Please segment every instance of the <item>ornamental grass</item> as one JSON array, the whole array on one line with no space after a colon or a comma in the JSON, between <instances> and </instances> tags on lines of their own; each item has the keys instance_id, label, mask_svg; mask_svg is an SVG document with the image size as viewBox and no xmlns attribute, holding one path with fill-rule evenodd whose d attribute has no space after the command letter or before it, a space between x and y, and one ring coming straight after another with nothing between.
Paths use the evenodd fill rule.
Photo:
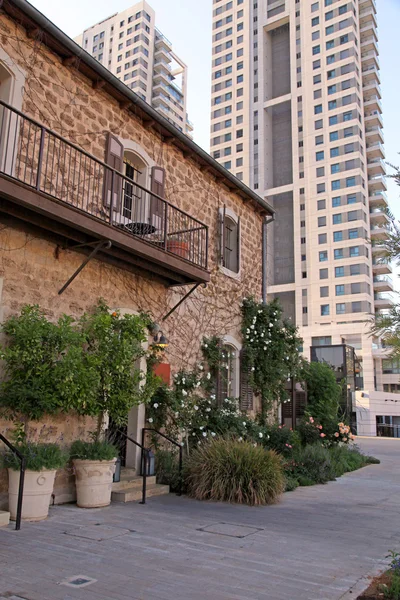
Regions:
<instances>
[{"instance_id":1,"label":"ornamental grass","mask_svg":"<svg viewBox=\"0 0 400 600\"><path fill-rule=\"evenodd\" d=\"M285 488L285 479L283 471L282 459L274 450L266 450L262 447L249 442L240 442L233 439L218 438L200 446L192 453L187 462L187 477L188 495L199 500L222 501L241 504L253 505L264 505L274 503L278 501Z\"/></svg>"}]
</instances>

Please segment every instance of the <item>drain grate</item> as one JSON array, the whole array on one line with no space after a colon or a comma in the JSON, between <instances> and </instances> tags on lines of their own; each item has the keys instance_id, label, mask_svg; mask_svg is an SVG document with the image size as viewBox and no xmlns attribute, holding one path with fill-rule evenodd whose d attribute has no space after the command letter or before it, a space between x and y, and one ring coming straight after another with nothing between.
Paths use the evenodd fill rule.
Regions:
<instances>
[{"instance_id":1,"label":"drain grate","mask_svg":"<svg viewBox=\"0 0 400 600\"><path fill-rule=\"evenodd\" d=\"M66 579L61 582L61 585L63 585L74 588L81 588L86 587L96 582L97 580L84 575L77 575Z\"/></svg>"},{"instance_id":2,"label":"drain grate","mask_svg":"<svg viewBox=\"0 0 400 600\"><path fill-rule=\"evenodd\" d=\"M222 522L207 526L197 530L204 532L231 537L239 538L241 539L249 536L264 530L262 528L258 528L241 525L234 524Z\"/></svg>"}]
</instances>

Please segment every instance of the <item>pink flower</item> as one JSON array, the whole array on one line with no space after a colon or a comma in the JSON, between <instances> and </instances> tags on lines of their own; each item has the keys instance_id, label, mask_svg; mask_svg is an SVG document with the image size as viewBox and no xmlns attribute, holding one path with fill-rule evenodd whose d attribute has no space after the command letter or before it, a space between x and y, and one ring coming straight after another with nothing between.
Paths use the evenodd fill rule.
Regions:
<instances>
[{"instance_id":1,"label":"pink flower","mask_svg":"<svg viewBox=\"0 0 400 600\"><path fill-rule=\"evenodd\" d=\"M322 425L319 425L318 427L321 431L323 429Z\"/></svg>"},{"instance_id":2,"label":"pink flower","mask_svg":"<svg viewBox=\"0 0 400 600\"><path fill-rule=\"evenodd\" d=\"M279 430L280 429L283 427L279 426Z\"/></svg>"},{"instance_id":3,"label":"pink flower","mask_svg":"<svg viewBox=\"0 0 400 600\"><path fill-rule=\"evenodd\" d=\"M309 420L310 420L310 423L314 423L314 420L311 416Z\"/></svg>"},{"instance_id":4,"label":"pink flower","mask_svg":"<svg viewBox=\"0 0 400 600\"><path fill-rule=\"evenodd\" d=\"M335 432L334 436L337 437L339 437L339 433L337 432Z\"/></svg>"},{"instance_id":5,"label":"pink flower","mask_svg":"<svg viewBox=\"0 0 400 600\"><path fill-rule=\"evenodd\" d=\"M326 435L327 434L322 433L321 432L320 437L324 438Z\"/></svg>"},{"instance_id":6,"label":"pink flower","mask_svg":"<svg viewBox=\"0 0 400 600\"><path fill-rule=\"evenodd\" d=\"M344 437L343 440L345 443L347 440L347 438Z\"/></svg>"}]
</instances>

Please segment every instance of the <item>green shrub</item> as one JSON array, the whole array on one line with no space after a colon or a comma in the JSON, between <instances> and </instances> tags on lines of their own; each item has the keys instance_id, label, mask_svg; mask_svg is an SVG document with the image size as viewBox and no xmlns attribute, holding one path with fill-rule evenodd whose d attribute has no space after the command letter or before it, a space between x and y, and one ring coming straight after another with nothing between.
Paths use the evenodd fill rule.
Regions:
<instances>
[{"instance_id":1,"label":"green shrub","mask_svg":"<svg viewBox=\"0 0 400 600\"><path fill-rule=\"evenodd\" d=\"M264 447L275 451L284 456L291 455L294 449L299 446L300 442L299 434L291 429L283 425L281 426L276 424L271 426L267 426L265 429L266 434L264 438Z\"/></svg>"},{"instance_id":2,"label":"green shrub","mask_svg":"<svg viewBox=\"0 0 400 600\"><path fill-rule=\"evenodd\" d=\"M274 452L248 442L239 442L232 439L215 439L194 451L188 460L186 477L189 495L200 500L224 501L252 505L262 505L276 502L284 489L285 483L281 458Z\"/></svg>"},{"instance_id":3,"label":"green shrub","mask_svg":"<svg viewBox=\"0 0 400 600\"><path fill-rule=\"evenodd\" d=\"M367 464L380 464L381 461L378 459L372 456L367 455L365 458L367 462Z\"/></svg>"},{"instance_id":4,"label":"green shrub","mask_svg":"<svg viewBox=\"0 0 400 600\"><path fill-rule=\"evenodd\" d=\"M323 431L319 429L319 424L315 422L312 416L306 414L301 421L297 428L297 431L300 438L301 443L303 446L312 445L322 441L321 435L321 431Z\"/></svg>"},{"instance_id":5,"label":"green shrub","mask_svg":"<svg viewBox=\"0 0 400 600\"><path fill-rule=\"evenodd\" d=\"M64 468L68 461L68 454L55 444L33 443L24 442L16 445L17 450L26 458L26 469L34 471L49 470L56 470ZM16 470L20 470L20 461L12 451L8 451L0 457L0 465L4 468L9 468Z\"/></svg>"},{"instance_id":6,"label":"green shrub","mask_svg":"<svg viewBox=\"0 0 400 600\"><path fill-rule=\"evenodd\" d=\"M170 485L170 492L178 492L180 488L179 461L179 454L175 451L170 451L161 449L157 449L155 455L155 470L157 478L157 482L161 484ZM185 491L184 479L183 477L182 486L182 492Z\"/></svg>"},{"instance_id":7,"label":"green shrub","mask_svg":"<svg viewBox=\"0 0 400 600\"><path fill-rule=\"evenodd\" d=\"M294 460L295 464L292 468L292 475L300 480L300 477L304 477L315 483L324 483L335 478L335 475L332 466L329 450L318 443L298 449L294 454ZM305 484L300 482L300 486Z\"/></svg>"},{"instance_id":8,"label":"green shrub","mask_svg":"<svg viewBox=\"0 0 400 600\"><path fill-rule=\"evenodd\" d=\"M118 449L112 444L106 441L97 440L95 441L87 442L80 440L76 440L71 447L71 458L84 460L105 461L109 461L117 457L119 453Z\"/></svg>"},{"instance_id":9,"label":"green shrub","mask_svg":"<svg viewBox=\"0 0 400 600\"><path fill-rule=\"evenodd\" d=\"M285 492L289 492L295 490L298 486L299 488L299 482L296 478L289 476L285 476Z\"/></svg>"}]
</instances>

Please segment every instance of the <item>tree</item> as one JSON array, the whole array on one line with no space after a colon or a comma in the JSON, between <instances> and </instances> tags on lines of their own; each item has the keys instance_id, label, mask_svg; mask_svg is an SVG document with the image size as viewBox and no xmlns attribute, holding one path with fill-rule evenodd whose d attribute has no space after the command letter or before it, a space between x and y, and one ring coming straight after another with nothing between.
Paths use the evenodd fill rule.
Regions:
<instances>
[{"instance_id":1,"label":"tree","mask_svg":"<svg viewBox=\"0 0 400 600\"><path fill-rule=\"evenodd\" d=\"M332 433L337 430L339 415L339 405L342 394L342 387L337 383L335 375L331 367L327 363L309 362L304 361L300 377L304 383L306 388L308 401L307 410L313 417L317 421L322 425L325 433Z\"/></svg>"},{"instance_id":2,"label":"tree","mask_svg":"<svg viewBox=\"0 0 400 600\"><path fill-rule=\"evenodd\" d=\"M396 303L386 314L376 316L372 328L372 333L377 336L381 337L384 341L386 346L392 349L391 357L400 359L400 304ZM384 256L395 261L400 265L400 222L396 222L391 214L392 227L389 233L389 238L382 243L382 248ZM389 165L394 169L394 173L389 175L400 187L400 168L393 165Z\"/></svg>"}]
</instances>

